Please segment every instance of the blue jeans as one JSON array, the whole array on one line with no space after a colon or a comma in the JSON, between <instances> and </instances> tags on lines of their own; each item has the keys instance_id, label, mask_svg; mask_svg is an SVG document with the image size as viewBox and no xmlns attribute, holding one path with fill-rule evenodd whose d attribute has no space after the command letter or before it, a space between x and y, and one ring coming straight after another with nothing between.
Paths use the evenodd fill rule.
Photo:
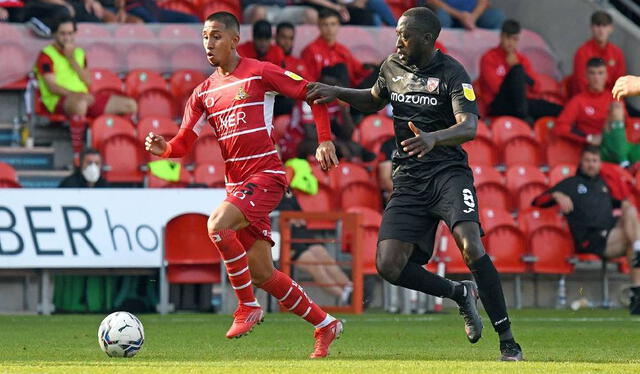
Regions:
<instances>
[{"instance_id":1,"label":"blue jeans","mask_svg":"<svg viewBox=\"0 0 640 374\"><path fill-rule=\"evenodd\" d=\"M146 7L141 6L128 10L129 13L142 19L146 23L154 23L158 22L163 23L200 23L199 18L190 14L176 11L159 8L154 9L150 9Z\"/></svg>"},{"instance_id":2,"label":"blue jeans","mask_svg":"<svg viewBox=\"0 0 640 374\"><path fill-rule=\"evenodd\" d=\"M500 9L494 8L487 8L476 21L476 26L480 28L489 29L500 29L505 18L505 14ZM442 9L437 9L436 14L440 20L442 28L463 28L462 24Z\"/></svg>"},{"instance_id":3,"label":"blue jeans","mask_svg":"<svg viewBox=\"0 0 640 374\"><path fill-rule=\"evenodd\" d=\"M397 21L394 16L389 7L384 0L369 0L367 3L366 8L373 13L374 25L379 26L383 24L394 27L397 25Z\"/></svg>"}]
</instances>

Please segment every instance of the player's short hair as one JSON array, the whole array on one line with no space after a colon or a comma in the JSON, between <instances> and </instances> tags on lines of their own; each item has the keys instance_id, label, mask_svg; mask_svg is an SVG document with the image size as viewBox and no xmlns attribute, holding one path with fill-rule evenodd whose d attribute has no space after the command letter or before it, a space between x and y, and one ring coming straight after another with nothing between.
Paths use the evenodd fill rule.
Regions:
<instances>
[{"instance_id":1,"label":"player's short hair","mask_svg":"<svg viewBox=\"0 0 640 374\"><path fill-rule=\"evenodd\" d=\"M232 14L227 12L217 12L208 16L205 22L207 21L212 22L219 22L225 25L225 29L231 29L239 33L240 27L238 19Z\"/></svg>"},{"instance_id":2,"label":"player's short hair","mask_svg":"<svg viewBox=\"0 0 640 374\"><path fill-rule=\"evenodd\" d=\"M595 12L591 15L591 25L605 26L610 25L614 22L610 14L604 11L600 10Z\"/></svg>"},{"instance_id":3,"label":"player's short hair","mask_svg":"<svg viewBox=\"0 0 640 374\"><path fill-rule=\"evenodd\" d=\"M584 155L586 153L594 154L599 156L600 154L600 147L595 145L589 144L591 145L587 145L583 148L581 156L582 155Z\"/></svg>"},{"instance_id":4,"label":"player's short hair","mask_svg":"<svg viewBox=\"0 0 640 374\"><path fill-rule=\"evenodd\" d=\"M586 66L589 68L606 67L606 63L605 62L602 58L598 57L593 57L589 59Z\"/></svg>"},{"instance_id":5,"label":"player's short hair","mask_svg":"<svg viewBox=\"0 0 640 374\"><path fill-rule=\"evenodd\" d=\"M509 36L519 34L521 31L521 26L518 21L512 19L508 19L503 22L501 29L501 33L502 33Z\"/></svg>"},{"instance_id":6,"label":"player's short hair","mask_svg":"<svg viewBox=\"0 0 640 374\"><path fill-rule=\"evenodd\" d=\"M428 8L424 7L414 7L404 12L402 15L404 17L412 20L412 26L417 27L421 27L423 32L432 34L434 37L434 41L437 39L441 30L441 24L438 18L433 11Z\"/></svg>"},{"instance_id":7,"label":"player's short hair","mask_svg":"<svg viewBox=\"0 0 640 374\"><path fill-rule=\"evenodd\" d=\"M59 27L63 24L68 23L72 23L74 32L77 31L77 24L73 18L69 16L65 15L66 16L57 17L52 28L51 32L54 33L58 31Z\"/></svg>"},{"instance_id":8,"label":"player's short hair","mask_svg":"<svg viewBox=\"0 0 640 374\"><path fill-rule=\"evenodd\" d=\"M340 17L339 13L332 9L324 8L319 11L319 12L318 16L319 20L326 19L326 18L335 17L340 21Z\"/></svg>"},{"instance_id":9,"label":"player's short hair","mask_svg":"<svg viewBox=\"0 0 640 374\"><path fill-rule=\"evenodd\" d=\"M272 24L265 20L258 20L253 24L252 31L253 39L272 39Z\"/></svg>"},{"instance_id":10,"label":"player's short hair","mask_svg":"<svg viewBox=\"0 0 640 374\"><path fill-rule=\"evenodd\" d=\"M295 27L292 23L288 22L285 21L278 24L276 28L276 33L280 33L280 31L286 29L290 29L295 31Z\"/></svg>"}]
</instances>

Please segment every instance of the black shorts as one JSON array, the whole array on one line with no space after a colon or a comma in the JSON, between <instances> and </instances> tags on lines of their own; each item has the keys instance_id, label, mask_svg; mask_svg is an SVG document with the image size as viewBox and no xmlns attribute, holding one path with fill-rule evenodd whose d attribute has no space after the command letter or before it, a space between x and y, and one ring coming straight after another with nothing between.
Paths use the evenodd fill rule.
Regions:
<instances>
[{"instance_id":1,"label":"black shorts","mask_svg":"<svg viewBox=\"0 0 640 374\"><path fill-rule=\"evenodd\" d=\"M412 186L401 186L395 187L383 215L378 240L393 239L416 244L419 250L413 253L412 260L421 263L427 263L433 252L436 231L440 220L444 221L452 232L457 223L464 221L471 221L476 222L480 225L476 192L473 183L473 177L470 169L456 168L440 172L425 182Z\"/></svg>"},{"instance_id":2,"label":"black shorts","mask_svg":"<svg viewBox=\"0 0 640 374\"><path fill-rule=\"evenodd\" d=\"M614 218L611 222L608 228L602 229L590 229L580 242L575 243L577 253L588 254L594 254L603 257L606 250L606 246L610 232L614 228L617 223L618 218Z\"/></svg>"}]
</instances>

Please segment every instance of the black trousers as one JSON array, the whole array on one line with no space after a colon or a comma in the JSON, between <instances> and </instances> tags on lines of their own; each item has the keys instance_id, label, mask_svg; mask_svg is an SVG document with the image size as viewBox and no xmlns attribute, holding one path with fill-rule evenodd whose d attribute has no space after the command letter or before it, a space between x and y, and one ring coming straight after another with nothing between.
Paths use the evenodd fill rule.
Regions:
<instances>
[{"instance_id":1,"label":"black trousers","mask_svg":"<svg viewBox=\"0 0 640 374\"><path fill-rule=\"evenodd\" d=\"M489 114L493 116L507 115L517 117L526 120L535 120L544 116L558 116L562 110L562 106L551 103L544 100L534 99L528 99L526 96L527 86L535 83L526 73L522 65L518 65L513 66L507 74L501 85L498 93L489 107Z\"/></svg>"}]
</instances>

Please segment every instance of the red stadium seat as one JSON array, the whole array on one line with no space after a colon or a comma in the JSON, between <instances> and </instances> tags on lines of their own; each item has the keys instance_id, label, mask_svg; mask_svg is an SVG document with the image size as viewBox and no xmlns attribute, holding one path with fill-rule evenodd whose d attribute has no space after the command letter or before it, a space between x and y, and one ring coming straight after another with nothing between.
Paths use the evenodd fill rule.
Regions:
<instances>
[{"instance_id":1,"label":"red stadium seat","mask_svg":"<svg viewBox=\"0 0 640 374\"><path fill-rule=\"evenodd\" d=\"M221 266L216 266L221 263L220 254L209 238L207 230L207 216L199 213L190 213L175 217L168 222L165 229L165 251L164 258L167 268L167 276L169 283L219 283L221 279Z\"/></svg>"},{"instance_id":2,"label":"red stadium seat","mask_svg":"<svg viewBox=\"0 0 640 374\"><path fill-rule=\"evenodd\" d=\"M530 209L519 212L518 219L519 227L524 234L528 236L541 227L549 226L559 228L565 230L569 230L566 221L557 208L546 208L542 209L538 208L530 208Z\"/></svg>"},{"instance_id":3,"label":"red stadium seat","mask_svg":"<svg viewBox=\"0 0 640 374\"><path fill-rule=\"evenodd\" d=\"M479 185L485 183L490 182L498 184L503 184L504 180L503 176L492 166L475 165L470 167L473 172L474 181L474 185Z\"/></svg>"},{"instance_id":4,"label":"red stadium seat","mask_svg":"<svg viewBox=\"0 0 640 374\"><path fill-rule=\"evenodd\" d=\"M76 38L81 39L101 39L106 40L112 37L109 28L99 24L82 22L77 24Z\"/></svg>"},{"instance_id":5,"label":"red stadium seat","mask_svg":"<svg viewBox=\"0 0 640 374\"><path fill-rule=\"evenodd\" d=\"M546 183L536 182L529 182L521 187L516 194L512 199L512 201L515 205L515 209L518 211L523 210L530 208L532 203L535 198L546 191L549 187Z\"/></svg>"},{"instance_id":6,"label":"red stadium seat","mask_svg":"<svg viewBox=\"0 0 640 374\"><path fill-rule=\"evenodd\" d=\"M434 250L434 255L445 262L445 270L446 274L469 274L470 272L455 241L455 240L448 227L442 222L441 222L438 227L435 237Z\"/></svg>"},{"instance_id":7,"label":"red stadium seat","mask_svg":"<svg viewBox=\"0 0 640 374\"><path fill-rule=\"evenodd\" d=\"M91 77L91 82L90 91L93 93L97 93L101 91L106 91L118 93L123 94L123 83L121 79L114 73L106 69L96 68L90 69Z\"/></svg>"},{"instance_id":8,"label":"red stadium seat","mask_svg":"<svg viewBox=\"0 0 640 374\"><path fill-rule=\"evenodd\" d=\"M318 163L312 163L311 166L312 171L314 175L318 180L318 183L323 186L329 190L333 190L333 186L331 180L330 174L322 169Z\"/></svg>"},{"instance_id":9,"label":"red stadium seat","mask_svg":"<svg viewBox=\"0 0 640 374\"><path fill-rule=\"evenodd\" d=\"M492 140L493 138L491 131L487 125L484 121L479 121L477 126L476 133L476 138L479 137L483 137Z\"/></svg>"},{"instance_id":10,"label":"red stadium seat","mask_svg":"<svg viewBox=\"0 0 640 374\"><path fill-rule=\"evenodd\" d=\"M491 230L496 227L503 226L516 226L512 215L506 210L494 208L484 208L480 210L480 221L484 230L487 232Z\"/></svg>"},{"instance_id":11,"label":"red stadium seat","mask_svg":"<svg viewBox=\"0 0 640 374\"><path fill-rule=\"evenodd\" d=\"M490 182L476 185L476 192L478 200L478 204L482 207L507 210L511 210L512 204L509 192L504 185Z\"/></svg>"},{"instance_id":12,"label":"red stadium seat","mask_svg":"<svg viewBox=\"0 0 640 374\"><path fill-rule=\"evenodd\" d=\"M369 174L362 166L348 162L341 162L337 168L332 168L328 172L332 189L338 191L350 184L358 182L365 183L371 183L371 178Z\"/></svg>"},{"instance_id":13,"label":"red stadium seat","mask_svg":"<svg viewBox=\"0 0 640 374\"><path fill-rule=\"evenodd\" d=\"M124 52L126 65L128 70L147 69L147 70L160 71L164 70L165 64L165 59L161 50L153 44L133 44Z\"/></svg>"},{"instance_id":14,"label":"red stadium seat","mask_svg":"<svg viewBox=\"0 0 640 374\"><path fill-rule=\"evenodd\" d=\"M192 70L181 70L173 72L169 81L170 89L171 93L179 105L179 109L184 108L187 100L197 85L198 85L206 79L206 76L198 71Z\"/></svg>"},{"instance_id":15,"label":"red stadium seat","mask_svg":"<svg viewBox=\"0 0 640 374\"><path fill-rule=\"evenodd\" d=\"M103 115L93 120L90 127L91 133L91 143L93 148L99 149L104 142L109 138L118 135L124 135L132 137L136 136L135 126L126 118L114 115Z\"/></svg>"},{"instance_id":16,"label":"red stadium seat","mask_svg":"<svg viewBox=\"0 0 640 374\"><path fill-rule=\"evenodd\" d=\"M285 114L277 116L273 120L273 129L272 134L273 138L277 141L285 135L289 129L291 122L291 115Z\"/></svg>"},{"instance_id":17,"label":"red stadium seat","mask_svg":"<svg viewBox=\"0 0 640 374\"><path fill-rule=\"evenodd\" d=\"M4 162L0 162L0 188L15 188L20 187L16 171L12 166Z\"/></svg>"},{"instance_id":18,"label":"red stadium seat","mask_svg":"<svg viewBox=\"0 0 640 374\"><path fill-rule=\"evenodd\" d=\"M85 48L87 61L91 68L95 68L112 69L117 66L120 66L119 59L120 61L120 55L112 45L98 42L99 43L92 43Z\"/></svg>"},{"instance_id":19,"label":"red stadium seat","mask_svg":"<svg viewBox=\"0 0 640 374\"><path fill-rule=\"evenodd\" d=\"M467 153L470 164L479 165L493 166L499 163L498 153L496 148L492 141L482 137L476 137L475 139L464 143L462 146Z\"/></svg>"},{"instance_id":20,"label":"red stadium seat","mask_svg":"<svg viewBox=\"0 0 640 374\"><path fill-rule=\"evenodd\" d=\"M545 48L538 47L532 46L524 46L521 52L528 58L533 66L535 66L536 73L548 75L552 77L557 76L559 72L558 69L557 62L553 55Z\"/></svg>"},{"instance_id":21,"label":"red stadium seat","mask_svg":"<svg viewBox=\"0 0 640 374\"><path fill-rule=\"evenodd\" d=\"M151 132L163 136L168 141L177 134L179 128L175 122L169 118L165 117L146 117L138 122L137 131L138 139L141 144L143 144L147 135Z\"/></svg>"},{"instance_id":22,"label":"red stadium seat","mask_svg":"<svg viewBox=\"0 0 640 374\"><path fill-rule=\"evenodd\" d=\"M211 163L216 164L224 163L224 159L221 153L220 146L215 136L200 136L195 143L193 150L193 160L195 164Z\"/></svg>"},{"instance_id":23,"label":"red stadium seat","mask_svg":"<svg viewBox=\"0 0 640 374\"><path fill-rule=\"evenodd\" d=\"M198 17L198 12L196 6L192 3L186 0L165 0L157 3L160 8L181 12L192 15Z\"/></svg>"},{"instance_id":24,"label":"red stadium seat","mask_svg":"<svg viewBox=\"0 0 640 374\"><path fill-rule=\"evenodd\" d=\"M199 184L204 184L208 187L217 188L225 188L225 167L224 163L215 164L211 163L206 163L197 165L194 174L194 183Z\"/></svg>"},{"instance_id":25,"label":"red stadium seat","mask_svg":"<svg viewBox=\"0 0 640 374\"><path fill-rule=\"evenodd\" d=\"M340 207L344 210L357 206L370 208L379 212L382 208L381 197L381 193L379 188L370 182L353 182L343 187L340 191Z\"/></svg>"},{"instance_id":26,"label":"red stadium seat","mask_svg":"<svg viewBox=\"0 0 640 374\"><path fill-rule=\"evenodd\" d=\"M334 210L333 198L330 190L320 183L317 195L310 195L295 189L293 191L300 206L304 212L326 212ZM307 228L312 230L335 229L335 223L330 221L322 222L324 221L313 221L307 223Z\"/></svg>"},{"instance_id":27,"label":"red stadium seat","mask_svg":"<svg viewBox=\"0 0 640 374\"><path fill-rule=\"evenodd\" d=\"M114 33L115 40L128 39L134 39L138 40L143 39L155 39L155 35L150 28L143 24L125 24L117 27Z\"/></svg>"},{"instance_id":28,"label":"red stadium seat","mask_svg":"<svg viewBox=\"0 0 640 374\"><path fill-rule=\"evenodd\" d=\"M507 169L506 174L506 181L507 187L513 195L518 193L518 192L523 186L532 182L537 182L547 185L547 177L536 167L525 165L520 165L518 166L512 166Z\"/></svg>"},{"instance_id":29,"label":"red stadium seat","mask_svg":"<svg viewBox=\"0 0 640 374\"><path fill-rule=\"evenodd\" d=\"M554 186L561 181L576 174L577 166L574 164L568 165L564 165L560 164L555 166L550 170L549 175L549 185Z\"/></svg>"},{"instance_id":30,"label":"red stadium seat","mask_svg":"<svg viewBox=\"0 0 640 374\"><path fill-rule=\"evenodd\" d=\"M201 70L206 69L208 63L203 58L203 52L202 47L191 44L185 44L177 47L169 52L170 58L169 64L172 71L188 69L191 70Z\"/></svg>"},{"instance_id":31,"label":"red stadium seat","mask_svg":"<svg viewBox=\"0 0 640 374\"><path fill-rule=\"evenodd\" d=\"M536 74L535 83L536 91L540 93L545 93L559 95L561 94L561 85L556 79L549 75L540 73L541 74Z\"/></svg>"},{"instance_id":32,"label":"red stadium seat","mask_svg":"<svg viewBox=\"0 0 640 374\"><path fill-rule=\"evenodd\" d=\"M550 134L555 124L556 118L551 116L546 116L538 119L534 124L534 130L535 136L537 140L540 145L544 145L548 143Z\"/></svg>"},{"instance_id":33,"label":"red stadium seat","mask_svg":"<svg viewBox=\"0 0 640 374\"><path fill-rule=\"evenodd\" d=\"M182 42L185 40L197 40L201 38L200 33L197 28L189 25L183 24L169 24L161 28L158 34L158 38L163 41L175 39L178 42Z\"/></svg>"},{"instance_id":34,"label":"red stadium seat","mask_svg":"<svg viewBox=\"0 0 640 374\"><path fill-rule=\"evenodd\" d=\"M105 174L105 179L111 182L129 182L140 183L143 181L144 175L140 168L145 156L143 155L144 150L143 146L139 143L135 137L123 134L119 134L111 136L102 142L99 150L102 155Z\"/></svg>"},{"instance_id":35,"label":"red stadium seat","mask_svg":"<svg viewBox=\"0 0 640 374\"><path fill-rule=\"evenodd\" d=\"M383 139L385 140L394 136L394 129L393 120L381 114L372 114L363 118L358 127L360 131L359 143L363 145L366 148L371 149L373 144Z\"/></svg>"},{"instance_id":36,"label":"red stadium seat","mask_svg":"<svg viewBox=\"0 0 640 374\"><path fill-rule=\"evenodd\" d=\"M549 165L551 167L562 164L577 165L580 159L581 151L581 146L575 143L555 137L551 137L550 141L547 145L546 152L547 157L546 158Z\"/></svg>"},{"instance_id":37,"label":"red stadium seat","mask_svg":"<svg viewBox=\"0 0 640 374\"><path fill-rule=\"evenodd\" d=\"M362 250L363 262L363 274L368 275L377 275L376 262L376 256L378 237L378 233L382 218L380 212L364 207L352 207L346 210L349 213L360 213L362 216L362 226L364 230L363 246Z\"/></svg>"},{"instance_id":38,"label":"red stadium seat","mask_svg":"<svg viewBox=\"0 0 640 374\"><path fill-rule=\"evenodd\" d=\"M631 143L640 143L640 118L636 117L632 117L627 120L626 128L627 140Z\"/></svg>"},{"instance_id":39,"label":"red stadium seat","mask_svg":"<svg viewBox=\"0 0 640 374\"><path fill-rule=\"evenodd\" d=\"M153 89L160 90L167 90L167 83L161 75L155 72L146 70L135 70L128 73L125 79L126 91L127 95L136 98L145 91Z\"/></svg>"},{"instance_id":40,"label":"red stadium seat","mask_svg":"<svg viewBox=\"0 0 640 374\"><path fill-rule=\"evenodd\" d=\"M508 167L514 165L526 165L539 166L544 164L544 155L541 146L534 138L527 136L517 136L506 141L502 148L502 158L504 162Z\"/></svg>"},{"instance_id":41,"label":"red stadium seat","mask_svg":"<svg viewBox=\"0 0 640 374\"><path fill-rule=\"evenodd\" d=\"M493 136L493 141L500 149L511 139L517 137L526 137L533 138L531 130L528 124L519 118L508 116L502 116L494 119L491 124L491 129Z\"/></svg>"},{"instance_id":42,"label":"red stadium seat","mask_svg":"<svg viewBox=\"0 0 640 374\"><path fill-rule=\"evenodd\" d=\"M0 56L2 56L2 74L3 78L10 78L9 83L25 78L26 74L24 73L29 69L25 69L26 66L32 66L34 62L28 58L24 47L19 44L1 38L2 43L0 43Z\"/></svg>"},{"instance_id":43,"label":"red stadium seat","mask_svg":"<svg viewBox=\"0 0 640 374\"><path fill-rule=\"evenodd\" d=\"M1 22L3 23L0 23L0 35L2 35L4 40L17 40L21 39L23 35L19 29L15 27L10 23L5 22Z\"/></svg>"},{"instance_id":44,"label":"red stadium seat","mask_svg":"<svg viewBox=\"0 0 640 374\"><path fill-rule=\"evenodd\" d=\"M569 274L573 272L573 266L570 260L573 254L573 240L570 233L561 229L554 227L544 226L533 232L529 237L529 243L530 251L535 260L532 262L532 272L540 274Z\"/></svg>"},{"instance_id":45,"label":"red stadium seat","mask_svg":"<svg viewBox=\"0 0 640 374\"><path fill-rule=\"evenodd\" d=\"M176 117L174 106L171 95L166 90L157 90L153 89L151 90L147 90L140 94L137 99L138 107L138 118L153 117L165 117L172 118Z\"/></svg>"},{"instance_id":46,"label":"red stadium seat","mask_svg":"<svg viewBox=\"0 0 640 374\"><path fill-rule=\"evenodd\" d=\"M242 23L242 11L240 7L234 4L230 4L227 2L218 1L206 2L203 1L199 12L201 20L204 20L210 15L217 12L227 12L232 14Z\"/></svg>"},{"instance_id":47,"label":"red stadium seat","mask_svg":"<svg viewBox=\"0 0 640 374\"><path fill-rule=\"evenodd\" d=\"M516 226L502 225L487 231L486 235L483 239L485 247L495 266L500 273L508 273L517 274L526 272L527 266L523 259L527 252L527 241L521 231Z\"/></svg>"},{"instance_id":48,"label":"red stadium seat","mask_svg":"<svg viewBox=\"0 0 640 374\"><path fill-rule=\"evenodd\" d=\"M193 177L189 171L183 166L181 166L180 171L180 176L178 181L170 181L164 180L155 176L149 171L147 174L147 188L184 188L191 184L193 180Z\"/></svg>"}]
</instances>

